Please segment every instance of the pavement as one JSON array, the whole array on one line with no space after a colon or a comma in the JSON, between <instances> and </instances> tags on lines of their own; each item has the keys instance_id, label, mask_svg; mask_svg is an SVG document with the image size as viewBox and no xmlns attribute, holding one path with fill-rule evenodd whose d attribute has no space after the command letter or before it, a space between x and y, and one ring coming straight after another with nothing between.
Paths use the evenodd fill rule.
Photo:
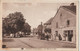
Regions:
<instances>
[{"instance_id":1,"label":"pavement","mask_svg":"<svg viewBox=\"0 0 80 51\"><path fill-rule=\"evenodd\" d=\"M76 44L72 43L63 42L57 41L50 41L37 39L37 37L24 37L20 38L4 38L3 41L3 45L6 45L6 48L76 48Z\"/></svg>"}]
</instances>

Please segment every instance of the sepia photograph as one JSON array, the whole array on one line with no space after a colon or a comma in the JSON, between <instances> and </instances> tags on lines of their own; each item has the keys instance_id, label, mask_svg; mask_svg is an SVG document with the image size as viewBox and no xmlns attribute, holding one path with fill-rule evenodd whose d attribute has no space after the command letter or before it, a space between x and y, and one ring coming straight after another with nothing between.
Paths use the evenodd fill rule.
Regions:
<instances>
[{"instance_id":1,"label":"sepia photograph","mask_svg":"<svg viewBox=\"0 0 80 51\"><path fill-rule=\"evenodd\" d=\"M77 37L76 30L76 3L18 3L14 2L16 3L2 3L3 14L2 15L2 48L76 48L76 41Z\"/></svg>"}]
</instances>

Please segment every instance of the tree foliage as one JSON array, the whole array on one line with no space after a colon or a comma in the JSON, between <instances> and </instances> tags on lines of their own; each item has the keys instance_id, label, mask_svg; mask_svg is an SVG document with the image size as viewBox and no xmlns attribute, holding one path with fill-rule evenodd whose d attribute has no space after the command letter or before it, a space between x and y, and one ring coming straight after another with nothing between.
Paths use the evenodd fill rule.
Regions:
<instances>
[{"instance_id":1,"label":"tree foliage","mask_svg":"<svg viewBox=\"0 0 80 51\"><path fill-rule=\"evenodd\" d=\"M14 13L10 13L7 17L3 19L3 28L2 26L3 30L3 33L8 33L6 34L15 33L19 31L23 31L21 30L23 29L25 24L25 20L23 14L20 12L16 12ZM28 24L27 23L27 25L28 25ZM26 27L27 27L27 26L26 25Z\"/></svg>"},{"instance_id":2,"label":"tree foliage","mask_svg":"<svg viewBox=\"0 0 80 51\"><path fill-rule=\"evenodd\" d=\"M25 32L30 33L31 31L31 26L27 23L25 23L23 28L22 31L22 32L27 33Z\"/></svg>"}]
</instances>

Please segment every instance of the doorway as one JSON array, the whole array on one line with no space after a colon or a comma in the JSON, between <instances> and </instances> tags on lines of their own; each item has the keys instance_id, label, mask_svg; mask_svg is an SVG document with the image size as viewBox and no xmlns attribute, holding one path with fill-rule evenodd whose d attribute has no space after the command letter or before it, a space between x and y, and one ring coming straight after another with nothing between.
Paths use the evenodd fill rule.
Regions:
<instances>
[{"instance_id":1,"label":"doorway","mask_svg":"<svg viewBox=\"0 0 80 51\"><path fill-rule=\"evenodd\" d=\"M68 41L72 41L73 34L73 30L68 30Z\"/></svg>"}]
</instances>

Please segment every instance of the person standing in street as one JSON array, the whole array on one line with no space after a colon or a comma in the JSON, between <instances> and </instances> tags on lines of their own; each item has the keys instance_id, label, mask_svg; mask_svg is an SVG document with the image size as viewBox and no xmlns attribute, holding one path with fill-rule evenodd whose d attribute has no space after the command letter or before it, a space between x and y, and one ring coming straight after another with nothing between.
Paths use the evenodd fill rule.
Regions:
<instances>
[{"instance_id":1,"label":"person standing in street","mask_svg":"<svg viewBox=\"0 0 80 51\"><path fill-rule=\"evenodd\" d=\"M47 41L49 41L49 33L47 31L46 39L47 37Z\"/></svg>"},{"instance_id":2,"label":"person standing in street","mask_svg":"<svg viewBox=\"0 0 80 51\"><path fill-rule=\"evenodd\" d=\"M59 35L59 40L62 40L62 38L60 34Z\"/></svg>"}]
</instances>

